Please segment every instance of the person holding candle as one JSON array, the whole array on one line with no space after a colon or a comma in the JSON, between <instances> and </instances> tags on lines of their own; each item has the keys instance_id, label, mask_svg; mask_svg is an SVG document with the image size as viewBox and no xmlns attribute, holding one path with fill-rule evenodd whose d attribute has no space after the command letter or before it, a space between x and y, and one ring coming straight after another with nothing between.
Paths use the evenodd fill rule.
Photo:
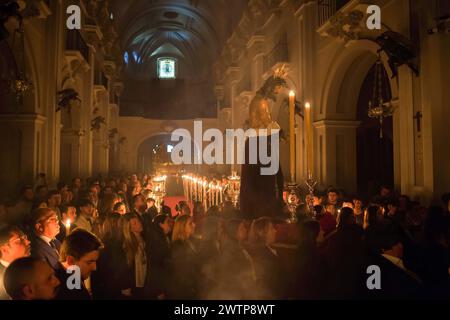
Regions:
<instances>
[{"instance_id":1,"label":"person holding candle","mask_svg":"<svg viewBox=\"0 0 450 320\"><path fill-rule=\"evenodd\" d=\"M57 270L61 268L61 265L59 261L59 255L61 243L56 237L60 231L59 219L55 211L49 208L41 208L36 210L33 214L31 221L34 228L34 236L31 241L32 245L32 249L31 252L32 256L46 260L53 269Z\"/></svg>"},{"instance_id":2,"label":"person holding candle","mask_svg":"<svg viewBox=\"0 0 450 320\"><path fill-rule=\"evenodd\" d=\"M61 210L62 219L60 222L60 232L57 236L56 238L61 242L63 242L67 235L78 227L75 222L77 218L77 216L76 207L70 206L64 206Z\"/></svg>"}]
</instances>

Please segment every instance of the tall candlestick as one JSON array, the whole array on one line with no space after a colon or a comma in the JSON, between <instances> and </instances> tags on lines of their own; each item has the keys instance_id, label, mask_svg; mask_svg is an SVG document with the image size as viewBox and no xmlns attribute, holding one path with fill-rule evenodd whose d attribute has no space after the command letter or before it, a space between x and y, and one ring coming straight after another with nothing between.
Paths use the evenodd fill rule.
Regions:
<instances>
[{"instance_id":1,"label":"tall candlestick","mask_svg":"<svg viewBox=\"0 0 450 320\"><path fill-rule=\"evenodd\" d=\"M311 106L309 102L308 101L305 105L305 134L306 146L307 174L308 174L312 173L313 169L313 155L312 134L311 112Z\"/></svg>"},{"instance_id":2,"label":"tall candlestick","mask_svg":"<svg viewBox=\"0 0 450 320\"><path fill-rule=\"evenodd\" d=\"M295 182L295 93L292 91L290 91L289 96L289 130L290 162L290 174L291 182Z\"/></svg>"}]
</instances>

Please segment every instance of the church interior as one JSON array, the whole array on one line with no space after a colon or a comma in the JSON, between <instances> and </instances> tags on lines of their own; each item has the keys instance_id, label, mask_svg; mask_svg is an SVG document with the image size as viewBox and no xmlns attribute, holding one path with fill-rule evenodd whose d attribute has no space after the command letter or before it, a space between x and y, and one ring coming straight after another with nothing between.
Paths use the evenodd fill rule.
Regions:
<instances>
[{"instance_id":1,"label":"church interior","mask_svg":"<svg viewBox=\"0 0 450 320\"><path fill-rule=\"evenodd\" d=\"M450 1L443 0L52 0L2 0L0 6L0 143L3 147L0 157L0 223L15 221L20 217L34 218L30 212L55 207L63 231L66 218L69 224L65 237L70 237L70 223L82 226L83 208L91 202L101 224L109 219L102 206L111 193L124 203L126 211L133 211L137 195L143 195L143 201L153 200L154 211L150 224L167 209L176 226L186 209L195 221L197 213L240 212L244 220L251 220L250 233L264 215L288 222L274 223L277 241L291 245L312 229L309 222L296 229L305 215L317 222L324 214L334 218L337 233L346 216L339 217L349 205L358 222L356 201L364 203L361 215L370 215L368 208L377 202L389 220L392 206L406 211L404 220L414 229L416 220L427 226L424 212L440 206L446 225L450 208L450 138L450 85ZM211 142L196 138L196 124L201 122L203 131L219 132L224 142L227 129L246 130L263 121L263 116L270 117L270 128L279 128L279 176L269 178L255 175L244 163L194 161ZM187 141L189 163L174 164L173 153L179 140ZM405 268L414 271L426 283L433 283L425 267L405 257ZM305 296L292 289L279 293L270 282L270 294L258 298L296 298ZM450 230L443 231L447 270L447 280L450 284ZM260 95L273 78L282 84L279 93ZM227 290L220 286L196 297L226 299L216 292ZM100 291L93 276L86 285L91 298ZM178 290L157 297L191 298ZM65 211L73 207L79 216L72 222ZM62 198L56 207L50 200L56 193ZM136 283L141 282L143 271L136 269ZM133 297L141 296L143 291L132 287ZM450 292L430 285L434 293ZM152 245L149 241L149 262L152 266ZM327 232L324 220L320 224L320 232ZM147 230L147 219L142 215L143 230ZM90 219L89 232L96 233ZM233 299L250 297L230 294ZM337 194L339 205L329 194ZM354 297L344 291L340 297ZM90 202L81 197L85 190Z\"/></svg>"}]
</instances>

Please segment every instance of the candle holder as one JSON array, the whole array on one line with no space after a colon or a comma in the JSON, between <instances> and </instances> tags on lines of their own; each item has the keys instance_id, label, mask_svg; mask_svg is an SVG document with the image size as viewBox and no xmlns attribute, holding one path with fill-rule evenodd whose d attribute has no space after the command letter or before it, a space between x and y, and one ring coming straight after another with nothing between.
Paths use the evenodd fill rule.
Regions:
<instances>
[{"instance_id":1,"label":"candle holder","mask_svg":"<svg viewBox=\"0 0 450 320\"><path fill-rule=\"evenodd\" d=\"M167 176L163 175L165 176L157 176L152 179L153 185L153 189L151 194L150 192L150 197L154 198L155 200L155 204L158 209L158 211L161 211L162 207L162 205L161 205L165 195L166 195L165 187L165 183L167 178Z\"/></svg>"},{"instance_id":2,"label":"candle holder","mask_svg":"<svg viewBox=\"0 0 450 320\"><path fill-rule=\"evenodd\" d=\"M311 217L315 219L316 215L314 208L314 194L315 186L317 185L317 181L313 178L313 176L311 172L308 172L308 177L305 181L306 186L307 185L309 193L308 192L309 198L307 201L307 204Z\"/></svg>"},{"instance_id":3,"label":"candle holder","mask_svg":"<svg viewBox=\"0 0 450 320\"><path fill-rule=\"evenodd\" d=\"M299 185L293 182L292 182L288 184L287 185L285 189L287 192L286 200L290 216L287 220L288 223L297 223L298 220L297 215L297 209L300 203L300 199L298 195L298 189Z\"/></svg>"},{"instance_id":4,"label":"candle holder","mask_svg":"<svg viewBox=\"0 0 450 320\"><path fill-rule=\"evenodd\" d=\"M234 207L237 208L238 200L239 202L240 186L240 181L241 179L234 170L231 176L228 177L228 182L225 190L226 200L232 202Z\"/></svg>"}]
</instances>

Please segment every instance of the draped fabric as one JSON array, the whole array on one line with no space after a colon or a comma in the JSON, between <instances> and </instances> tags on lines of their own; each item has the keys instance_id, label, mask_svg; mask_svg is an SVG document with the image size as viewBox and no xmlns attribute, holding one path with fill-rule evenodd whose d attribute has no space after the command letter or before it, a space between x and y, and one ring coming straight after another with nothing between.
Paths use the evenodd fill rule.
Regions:
<instances>
[{"instance_id":1,"label":"draped fabric","mask_svg":"<svg viewBox=\"0 0 450 320\"><path fill-rule=\"evenodd\" d=\"M278 172L273 175L261 175L261 168L268 167L271 165L262 165L258 155L256 164L250 164L249 147L253 142L257 147L257 155L260 152L258 142L262 141L257 137L250 137L246 140L245 149L245 164L242 165L240 199L240 206L242 214L248 219L252 219L264 216L275 216L281 214L283 203L283 196L284 180L282 171L280 165ZM279 161L279 156L275 157L270 154L271 146L274 136L269 136L267 139L268 144L267 149L268 156L274 161ZM257 141L252 141L254 139Z\"/></svg>"}]
</instances>

